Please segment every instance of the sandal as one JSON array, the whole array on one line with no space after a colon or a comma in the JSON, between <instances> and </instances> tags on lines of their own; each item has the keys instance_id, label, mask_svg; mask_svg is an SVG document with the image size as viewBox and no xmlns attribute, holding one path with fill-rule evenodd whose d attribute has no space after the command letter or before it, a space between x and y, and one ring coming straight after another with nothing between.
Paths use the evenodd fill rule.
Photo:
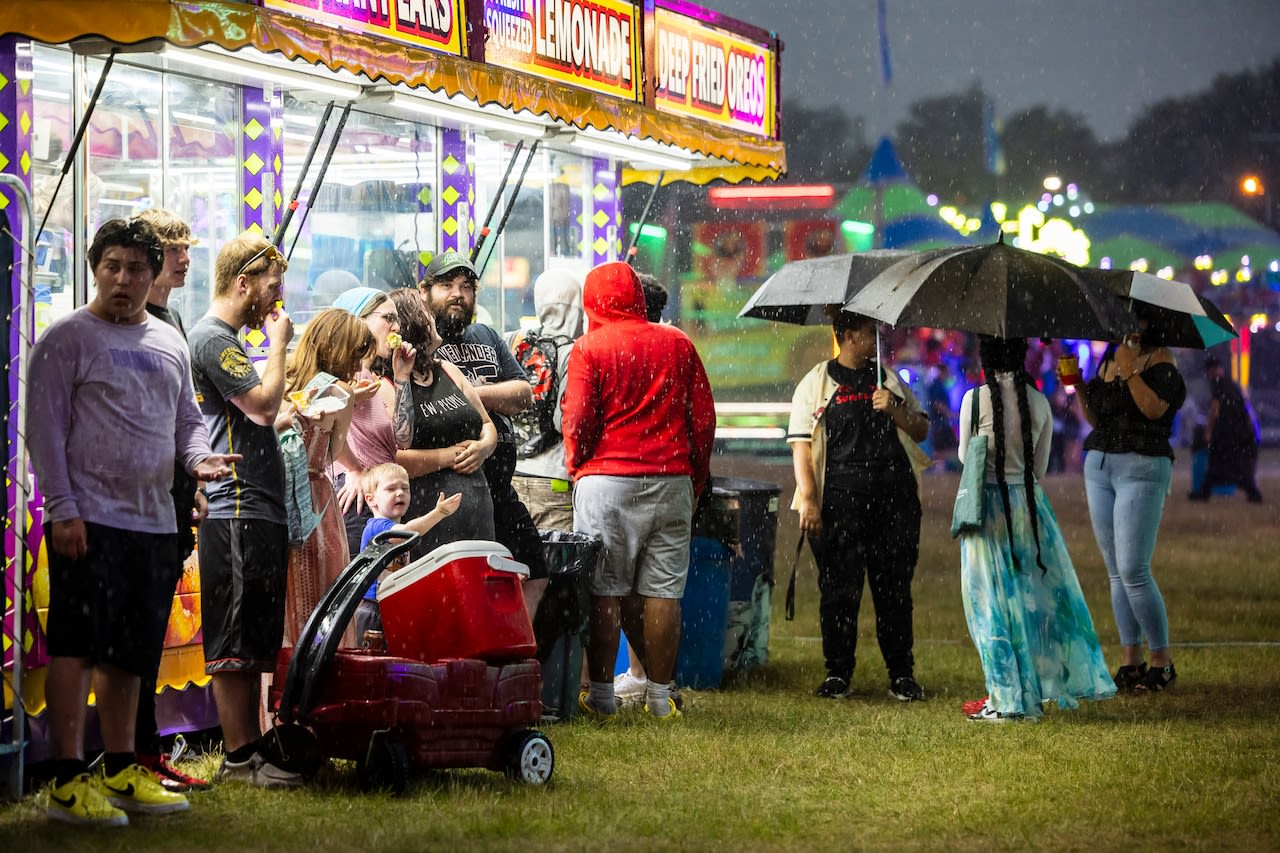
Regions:
<instances>
[{"instance_id":1,"label":"sandal","mask_svg":"<svg viewBox=\"0 0 1280 853\"><path fill-rule=\"evenodd\" d=\"M1149 668L1139 683L1134 686L1133 691L1143 693L1159 692L1171 686L1178 676L1172 662L1164 668Z\"/></svg>"},{"instance_id":2,"label":"sandal","mask_svg":"<svg viewBox=\"0 0 1280 853\"><path fill-rule=\"evenodd\" d=\"M1139 686L1149 670L1145 661L1137 665L1128 665L1119 667L1113 678L1117 691L1131 691Z\"/></svg>"}]
</instances>

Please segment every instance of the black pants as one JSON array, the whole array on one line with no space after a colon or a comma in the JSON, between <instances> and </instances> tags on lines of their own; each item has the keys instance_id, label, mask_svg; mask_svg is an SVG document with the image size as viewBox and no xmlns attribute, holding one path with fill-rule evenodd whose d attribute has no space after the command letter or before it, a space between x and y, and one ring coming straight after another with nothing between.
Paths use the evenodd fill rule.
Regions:
<instances>
[{"instance_id":1,"label":"black pants","mask_svg":"<svg viewBox=\"0 0 1280 853\"><path fill-rule=\"evenodd\" d=\"M850 680L856 664L857 620L865 578L869 582L876 616L876 636L891 679L913 675L913 606L910 586L918 556L921 510L914 478L886 485L874 494L828 486L825 490L822 509L823 533L809 538L817 562L820 597L820 621L827 674Z\"/></svg>"}]
</instances>

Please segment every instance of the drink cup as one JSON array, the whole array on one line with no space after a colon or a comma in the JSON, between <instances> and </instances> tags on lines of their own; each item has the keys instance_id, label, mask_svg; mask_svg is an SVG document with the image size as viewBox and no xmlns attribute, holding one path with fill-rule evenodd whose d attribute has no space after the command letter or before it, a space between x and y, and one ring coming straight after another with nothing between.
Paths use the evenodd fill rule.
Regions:
<instances>
[{"instance_id":1,"label":"drink cup","mask_svg":"<svg viewBox=\"0 0 1280 853\"><path fill-rule=\"evenodd\" d=\"M1059 357L1058 364L1060 379L1064 386L1073 386L1080 382L1081 378L1078 360L1076 356L1067 355Z\"/></svg>"}]
</instances>

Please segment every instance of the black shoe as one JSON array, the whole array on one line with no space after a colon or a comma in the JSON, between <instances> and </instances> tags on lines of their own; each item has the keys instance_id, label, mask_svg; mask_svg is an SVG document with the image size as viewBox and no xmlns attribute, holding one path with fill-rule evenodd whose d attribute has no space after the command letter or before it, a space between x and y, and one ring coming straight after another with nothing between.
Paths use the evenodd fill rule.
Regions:
<instances>
[{"instance_id":1,"label":"black shoe","mask_svg":"<svg viewBox=\"0 0 1280 853\"><path fill-rule=\"evenodd\" d=\"M836 676L828 676L820 686L813 692L816 697L835 699L842 698L848 698L850 694L848 679Z\"/></svg>"},{"instance_id":2,"label":"black shoe","mask_svg":"<svg viewBox=\"0 0 1280 853\"><path fill-rule=\"evenodd\" d=\"M925 701L925 692L912 676L902 676L892 680L888 691L889 696L903 702L920 701Z\"/></svg>"},{"instance_id":3,"label":"black shoe","mask_svg":"<svg viewBox=\"0 0 1280 853\"><path fill-rule=\"evenodd\" d=\"M1122 692L1133 690L1141 683L1147 672L1147 665L1145 661L1137 665L1128 665L1119 667L1113 678L1117 690Z\"/></svg>"},{"instance_id":4,"label":"black shoe","mask_svg":"<svg viewBox=\"0 0 1280 853\"><path fill-rule=\"evenodd\" d=\"M1134 691L1140 693L1150 693L1162 691L1172 685L1178 676L1172 662L1166 666L1149 668L1139 683L1134 686Z\"/></svg>"}]
</instances>

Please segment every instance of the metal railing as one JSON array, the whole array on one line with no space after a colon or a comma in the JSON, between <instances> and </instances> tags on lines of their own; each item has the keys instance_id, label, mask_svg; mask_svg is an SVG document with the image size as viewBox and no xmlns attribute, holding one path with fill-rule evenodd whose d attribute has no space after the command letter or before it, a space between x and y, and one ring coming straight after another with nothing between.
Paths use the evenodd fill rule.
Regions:
<instances>
[{"instance_id":1,"label":"metal railing","mask_svg":"<svg viewBox=\"0 0 1280 853\"><path fill-rule=\"evenodd\" d=\"M3 794L12 799L20 799L24 790L25 712L22 695L24 586L27 561L26 525L30 488L24 418L27 408L27 386L25 373L32 341L34 318L35 223L31 193L23 182L12 174L0 173L0 186L12 187L21 202L23 217L22 244L11 234L16 252L21 248L21 257L15 256L15 264L20 263L24 279L19 298L16 325L11 298L7 321L9 328L17 327L18 346L17 359L9 350L4 380L7 384L11 375L17 375L17 395L16 408L10 400L12 417L6 425L5 443L8 481L14 484L15 501L6 520L14 534L14 553L6 554L4 575L12 578L13 615L9 625L0 625L6 633L11 631L12 671L10 686L14 699L8 736L0 744L0 759L8 759ZM9 443L10 425L15 441ZM6 350L11 339L6 331ZM4 287L11 288L13 282L4 282Z\"/></svg>"}]
</instances>

